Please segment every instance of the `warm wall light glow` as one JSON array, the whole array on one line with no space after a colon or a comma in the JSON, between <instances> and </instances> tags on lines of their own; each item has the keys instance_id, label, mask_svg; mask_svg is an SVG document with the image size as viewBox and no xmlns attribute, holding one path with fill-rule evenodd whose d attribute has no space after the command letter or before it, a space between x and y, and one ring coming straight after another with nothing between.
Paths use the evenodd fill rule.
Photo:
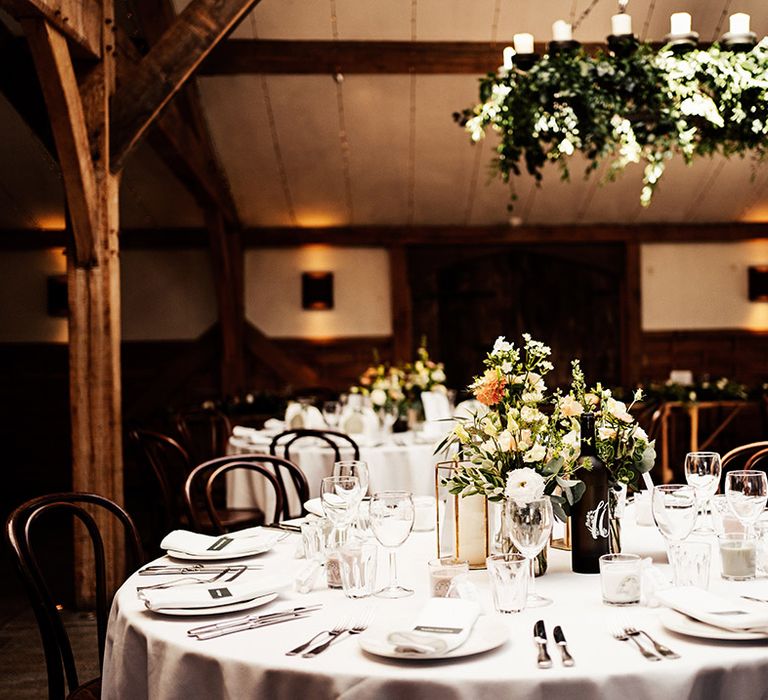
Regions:
<instances>
[{"instance_id":1,"label":"warm wall light glow","mask_svg":"<svg viewBox=\"0 0 768 700\"><path fill-rule=\"evenodd\" d=\"M315 228L331 227L344 225L348 223L341 213L336 212L302 211L296 213L296 219L297 223L300 227Z\"/></svg>"},{"instance_id":2,"label":"warm wall light glow","mask_svg":"<svg viewBox=\"0 0 768 700\"><path fill-rule=\"evenodd\" d=\"M52 248L42 251L45 256L45 267L51 274L64 273L66 272L66 250L62 248Z\"/></svg>"},{"instance_id":3,"label":"warm wall light glow","mask_svg":"<svg viewBox=\"0 0 768 700\"><path fill-rule=\"evenodd\" d=\"M741 221L752 223L768 223L768 202L762 202L764 203L759 203L750 209L741 217Z\"/></svg>"},{"instance_id":4,"label":"warm wall light glow","mask_svg":"<svg viewBox=\"0 0 768 700\"><path fill-rule=\"evenodd\" d=\"M49 214L35 215L35 220L41 229L47 231L64 231L66 227L65 219L63 214L55 213L51 213Z\"/></svg>"}]
</instances>

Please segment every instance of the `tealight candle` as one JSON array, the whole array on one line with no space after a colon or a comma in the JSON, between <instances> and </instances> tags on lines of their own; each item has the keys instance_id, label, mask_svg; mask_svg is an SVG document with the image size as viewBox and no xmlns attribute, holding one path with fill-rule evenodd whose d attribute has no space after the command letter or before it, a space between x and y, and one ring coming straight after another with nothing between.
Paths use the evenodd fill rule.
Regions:
<instances>
[{"instance_id":1,"label":"tealight candle","mask_svg":"<svg viewBox=\"0 0 768 700\"><path fill-rule=\"evenodd\" d=\"M674 36L678 36L692 33L691 32L691 15L686 12L677 12L670 15L670 34Z\"/></svg>"},{"instance_id":2,"label":"tealight candle","mask_svg":"<svg viewBox=\"0 0 768 700\"><path fill-rule=\"evenodd\" d=\"M625 13L621 13L612 16L611 19L612 34L615 36L623 36L632 34L632 29L631 16Z\"/></svg>"},{"instance_id":3,"label":"tealight candle","mask_svg":"<svg viewBox=\"0 0 768 700\"><path fill-rule=\"evenodd\" d=\"M528 33L518 33L513 36L514 50L519 54L534 54L534 38L532 34Z\"/></svg>"},{"instance_id":4,"label":"tealight candle","mask_svg":"<svg viewBox=\"0 0 768 700\"><path fill-rule=\"evenodd\" d=\"M745 539L743 535L726 534L718 536L721 561L721 574L724 579L735 580L746 580L755 578L756 568L756 545L755 540Z\"/></svg>"},{"instance_id":5,"label":"tealight candle","mask_svg":"<svg viewBox=\"0 0 768 700\"><path fill-rule=\"evenodd\" d=\"M553 23L552 27L553 41L558 42L568 42L572 41L572 30L571 25L563 20L558 20Z\"/></svg>"},{"instance_id":6,"label":"tealight candle","mask_svg":"<svg viewBox=\"0 0 768 700\"><path fill-rule=\"evenodd\" d=\"M736 13L729 16L729 31L733 34L748 34L750 31L750 15L745 13Z\"/></svg>"},{"instance_id":7,"label":"tealight candle","mask_svg":"<svg viewBox=\"0 0 768 700\"><path fill-rule=\"evenodd\" d=\"M600 556L600 575L603 603L620 606L639 604L641 591L641 571L642 561L638 555L630 554L609 554Z\"/></svg>"}]
</instances>

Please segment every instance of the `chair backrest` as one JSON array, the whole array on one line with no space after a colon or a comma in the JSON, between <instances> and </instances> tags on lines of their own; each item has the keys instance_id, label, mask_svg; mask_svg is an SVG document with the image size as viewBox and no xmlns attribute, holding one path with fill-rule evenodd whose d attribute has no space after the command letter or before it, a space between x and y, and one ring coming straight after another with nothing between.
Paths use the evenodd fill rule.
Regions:
<instances>
[{"instance_id":1,"label":"chair backrest","mask_svg":"<svg viewBox=\"0 0 768 700\"><path fill-rule=\"evenodd\" d=\"M203 470L203 474L209 473L205 486L205 504L211 522L217 534L223 534L229 530L220 517L214 504L213 493L214 482L224 474L234 470L245 470L260 474L270 485L274 491L275 501L272 519L267 521L271 523L278 522L281 518L283 510L283 490L274 473L261 464L250 462L239 461L230 462L216 468L211 472L207 469Z\"/></svg>"},{"instance_id":2,"label":"chair backrest","mask_svg":"<svg viewBox=\"0 0 768 700\"><path fill-rule=\"evenodd\" d=\"M231 423L224 413L216 409L205 409L201 408L179 412L174 416L175 425L183 445L195 465L225 455L227 450L227 443L232 431Z\"/></svg>"},{"instance_id":3,"label":"chair backrest","mask_svg":"<svg viewBox=\"0 0 768 700\"><path fill-rule=\"evenodd\" d=\"M110 601L107 589L106 565L103 540L93 513L99 510L109 512L122 526L134 568L144 562L138 531L130 516L118 505L105 497L88 493L57 493L32 499L18 507L7 519L5 535L12 551L37 621L44 650L48 680L49 698L59 700L75 690L79 685L72 647L54 598L48 586L31 540L31 533L40 518L53 512L68 513L82 522L90 537L93 549L95 567L97 636L100 667L103 661Z\"/></svg>"},{"instance_id":4,"label":"chair backrest","mask_svg":"<svg viewBox=\"0 0 768 700\"><path fill-rule=\"evenodd\" d=\"M190 513L193 526L201 532L204 528L204 523L200 512L199 503L206 503L207 498L206 491L209 476L220 467L230 464L236 463L241 466L255 464L269 467L277 482L282 498L281 504L284 520L304 514L303 503L309 499L309 489L306 477L301 469L295 464L285 459L270 454L250 454L221 457L205 462L194 468L187 478L184 487L184 495L187 507ZM282 474L283 470L287 472L293 484L302 507L301 512L293 517L290 512L288 494Z\"/></svg>"},{"instance_id":5,"label":"chair backrest","mask_svg":"<svg viewBox=\"0 0 768 700\"><path fill-rule=\"evenodd\" d=\"M745 464L744 469L749 470L761 470L768 473L768 446L754 453Z\"/></svg>"},{"instance_id":6,"label":"chair backrest","mask_svg":"<svg viewBox=\"0 0 768 700\"><path fill-rule=\"evenodd\" d=\"M159 485L163 504L164 532L180 527L183 521L184 508L183 493L183 485L192 468L188 452L174 439L161 433L142 429L132 429L128 435L129 439L151 469Z\"/></svg>"},{"instance_id":7,"label":"chair backrest","mask_svg":"<svg viewBox=\"0 0 768 700\"><path fill-rule=\"evenodd\" d=\"M723 475L730 471L749 468L746 465L750 462L751 458L760 452L768 448L768 441L759 441L739 446L731 450L721 457L721 462Z\"/></svg>"}]
</instances>

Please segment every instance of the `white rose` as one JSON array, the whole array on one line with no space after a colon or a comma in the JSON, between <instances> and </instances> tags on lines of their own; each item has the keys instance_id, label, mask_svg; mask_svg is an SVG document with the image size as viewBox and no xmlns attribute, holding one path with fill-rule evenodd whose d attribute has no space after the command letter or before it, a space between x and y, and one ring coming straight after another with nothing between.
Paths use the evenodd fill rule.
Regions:
<instances>
[{"instance_id":1,"label":"white rose","mask_svg":"<svg viewBox=\"0 0 768 700\"><path fill-rule=\"evenodd\" d=\"M535 423L542 421L545 417L539 410L533 407L529 406L523 406L520 412L520 417L523 422L528 424Z\"/></svg>"},{"instance_id":2,"label":"white rose","mask_svg":"<svg viewBox=\"0 0 768 700\"><path fill-rule=\"evenodd\" d=\"M598 428L597 433L598 439L603 440L607 440L612 439L616 437L616 430L608 426L602 426Z\"/></svg>"},{"instance_id":3,"label":"white rose","mask_svg":"<svg viewBox=\"0 0 768 700\"><path fill-rule=\"evenodd\" d=\"M523 457L523 461L529 463L533 463L542 461L546 456L546 448L541 445L534 445Z\"/></svg>"},{"instance_id":4,"label":"white rose","mask_svg":"<svg viewBox=\"0 0 768 700\"><path fill-rule=\"evenodd\" d=\"M382 406L386 404L387 398L387 393L383 389L377 388L372 391L370 395L371 402L375 405Z\"/></svg>"},{"instance_id":5,"label":"white rose","mask_svg":"<svg viewBox=\"0 0 768 700\"><path fill-rule=\"evenodd\" d=\"M512 435L508 430L504 430L498 435L497 439L499 446L502 451L508 452L511 448L514 441Z\"/></svg>"},{"instance_id":6,"label":"white rose","mask_svg":"<svg viewBox=\"0 0 768 700\"><path fill-rule=\"evenodd\" d=\"M607 410L617 419L630 424L633 420L631 415L627 411L626 405L622 402L609 397L607 404Z\"/></svg>"},{"instance_id":7,"label":"white rose","mask_svg":"<svg viewBox=\"0 0 768 700\"><path fill-rule=\"evenodd\" d=\"M507 497L519 503L525 504L535 500L541 499L544 495L545 483L543 477L533 469L526 467L524 468L512 470L508 475L505 493Z\"/></svg>"},{"instance_id":8,"label":"white rose","mask_svg":"<svg viewBox=\"0 0 768 700\"><path fill-rule=\"evenodd\" d=\"M583 408L579 401L570 396L564 396L560 402L560 410L564 417L573 417L581 415L583 412Z\"/></svg>"},{"instance_id":9,"label":"white rose","mask_svg":"<svg viewBox=\"0 0 768 700\"><path fill-rule=\"evenodd\" d=\"M647 441L648 437L646 433L643 428L637 425L633 432L633 436L638 439L642 440Z\"/></svg>"},{"instance_id":10,"label":"white rose","mask_svg":"<svg viewBox=\"0 0 768 700\"><path fill-rule=\"evenodd\" d=\"M432 372L432 380L438 384L442 384L446 380L446 376L443 370L438 368Z\"/></svg>"}]
</instances>

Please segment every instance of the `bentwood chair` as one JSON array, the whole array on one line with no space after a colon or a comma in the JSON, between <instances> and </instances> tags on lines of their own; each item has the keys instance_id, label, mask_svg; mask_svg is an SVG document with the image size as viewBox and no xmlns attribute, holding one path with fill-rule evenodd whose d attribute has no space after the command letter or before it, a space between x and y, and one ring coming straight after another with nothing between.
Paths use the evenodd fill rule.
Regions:
<instances>
[{"instance_id":1,"label":"bentwood chair","mask_svg":"<svg viewBox=\"0 0 768 700\"><path fill-rule=\"evenodd\" d=\"M765 448L760 450L752 455L746 463L744 468L747 470L761 470L768 473L768 446Z\"/></svg>"},{"instance_id":2,"label":"bentwood chair","mask_svg":"<svg viewBox=\"0 0 768 700\"><path fill-rule=\"evenodd\" d=\"M192 519L193 526L200 530L204 529L205 517L208 513L206 490L208 478L216 469L231 464L237 464L242 466L255 465L267 467L277 482L281 497L280 501L283 520L304 514L303 505L300 513L295 516L290 514L289 495L282 472L287 472L300 503L304 503L309 497L309 487L303 471L296 465L289 461L273 455L263 454L250 454L220 457L201 464L192 471L185 482L184 497ZM223 526L229 531L245 527L264 523L264 513L258 522L249 521L243 516L254 511L250 509L225 508L221 503L216 503L213 493L214 505L220 515Z\"/></svg>"},{"instance_id":3,"label":"bentwood chair","mask_svg":"<svg viewBox=\"0 0 768 700\"><path fill-rule=\"evenodd\" d=\"M222 412L216 409L199 408L180 412L175 415L174 420L182 444L189 455L193 464L198 464L225 455L227 451L227 444L232 431L232 426L227 416Z\"/></svg>"},{"instance_id":4,"label":"bentwood chair","mask_svg":"<svg viewBox=\"0 0 768 700\"><path fill-rule=\"evenodd\" d=\"M768 441L759 441L739 446L729 451L721 457L722 472L723 476L730 471L760 467L747 466L753 458L757 458L757 455L768 448Z\"/></svg>"},{"instance_id":5,"label":"bentwood chair","mask_svg":"<svg viewBox=\"0 0 768 700\"><path fill-rule=\"evenodd\" d=\"M129 440L153 474L159 488L162 506L163 534L173 529L186 526L189 519L183 497L183 488L186 478L193 468L187 451L174 439L158 432L140 429L133 429L128 432Z\"/></svg>"},{"instance_id":6,"label":"bentwood chair","mask_svg":"<svg viewBox=\"0 0 768 700\"><path fill-rule=\"evenodd\" d=\"M109 609L113 592L107 591L106 560L102 536L94 514L111 516L120 523L125 536L131 568L137 568L144 560L137 529L130 516L117 504L102 496L88 493L58 493L35 498L25 503L12 512L7 521L5 534L30 601L39 627L47 671L49 700L61 700L66 697L75 700L96 700L101 695L101 677L80 684L72 646L54 597L48 586L31 537L31 532L43 530L51 514L67 514L80 521L87 531L93 548L95 567L95 591L98 653L100 669L103 665Z\"/></svg>"}]
</instances>

